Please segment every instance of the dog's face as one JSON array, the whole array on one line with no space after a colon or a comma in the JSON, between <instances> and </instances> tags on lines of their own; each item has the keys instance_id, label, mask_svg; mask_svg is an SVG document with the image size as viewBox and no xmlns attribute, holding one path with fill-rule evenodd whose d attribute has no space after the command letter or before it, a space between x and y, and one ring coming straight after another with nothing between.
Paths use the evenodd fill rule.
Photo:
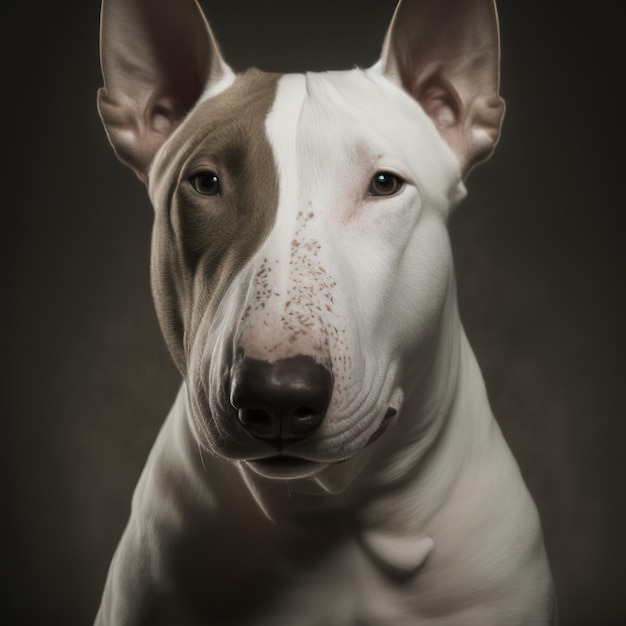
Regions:
<instances>
[{"instance_id":1,"label":"dog's face","mask_svg":"<svg viewBox=\"0 0 626 626\"><path fill-rule=\"evenodd\" d=\"M275 458L278 453L323 464L352 457L371 440L389 414L400 410L399 380L403 354L430 334L440 314L449 281L450 259L445 224L451 198L459 194L460 170L454 156L416 102L378 73L357 71L275 77L254 71L240 75L229 89L199 105L155 161L150 188L156 214L153 268L157 307L171 347L186 378L201 442L222 457L245 460ZM271 363L304 356L328 371L329 385L321 422L309 436L299 438L263 437L241 424L234 392L243 359ZM261 471L270 472L270 463L254 464Z\"/></svg>"},{"instance_id":2,"label":"dog's face","mask_svg":"<svg viewBox=\"0 0 626 626\"><path fill-rule=\"evenodd\" d=\"M100 109L116 152L147 182L155 213L152 271L156 307L166 340L186 383L199 443L223 458L246 462L257 474L286 479L314 474L331 464L352 458L387 430L401 412L404 363L433 335L450 287L451 259L446 228L450 208L464 196L463 175L495 145L503 108L497 94L497 30L492 2L446 2L454 25L470 20L474 27L464 40L456 29L451 61L440 45L423 46L425 34L415 43L407 26L428 19L432 27L447 19L433 2L404 0L390 29L381 62L371 69L317 74L273 75L251 70L235 77L224 62L194 2L164 1L138 22L152 39L140 56L155 87L129 95L132 76L120 80L123 63L115 61L116 47L106 57L106 20L113 27L123 11L103 10L103 67L108 89L100 94ZM193 35L203 43L207 59L201 83L193 71L185 83L179 68L184 56L163 33L174 15L189 30L177 45ZM162 46L176 51L177 60L169 69L150 57L156 33L163 38ZM482 60L478 93L466 83ZM139 103L145 110L132 124L122 121ZM470 56L478 32L483 38L481 52ZM431 47L442 59L431 58ZM117 81L119 93L108 85Z\"/></svg>"}]
</instances>

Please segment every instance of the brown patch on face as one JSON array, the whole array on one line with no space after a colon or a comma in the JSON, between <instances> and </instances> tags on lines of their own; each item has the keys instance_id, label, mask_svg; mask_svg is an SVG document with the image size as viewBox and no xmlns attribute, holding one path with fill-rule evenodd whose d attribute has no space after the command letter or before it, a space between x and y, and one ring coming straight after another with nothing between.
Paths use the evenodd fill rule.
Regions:
<instances>
[{"instance_id":1,"label":"brown patch on face","mask_svg":"<svg viewBox=\"0 0 626 626\"><path fill-rule=\"evenodd\" d=\"M199 105L159 153L150 173L150 193L155 210L152 251L152 286L157 312L167 344L180 371L185 377L187 357L200 321L206 313L212 315L234 277L264 241L274 224L278 202L278 177L273 155L265 130L265 120L275 98L278 76L248 69L227 90ZM220 195L202 195L195 190L189 180L191 176L208 170L219 177Z\"/></svg>"}]
</instances>

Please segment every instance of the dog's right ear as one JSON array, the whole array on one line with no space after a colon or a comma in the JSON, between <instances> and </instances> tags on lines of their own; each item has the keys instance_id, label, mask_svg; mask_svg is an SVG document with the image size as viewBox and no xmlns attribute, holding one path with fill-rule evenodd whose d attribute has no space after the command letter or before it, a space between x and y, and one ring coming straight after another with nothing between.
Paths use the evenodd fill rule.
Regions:
<instances>
[{"instance_id":1,"label":"dog's right ear","mask_svg":"<svg viewBox=\"0 0 626 626\"><path fill-rule=\"evenodd\" d=\"M204 93L216 93L230 84L235 76L224 60L201 10L195 0L103 0L101 16L101 65L105 86L98 91L98 109L109 139L119 159L133 169L142 180L146 181L149 167L156 152Z\"/></svg>"},{"instance_id":2,"label":"dog's right ear","mask_svg":"<svg viewBox=\"0 0 626 626\"><path fill-rule=\"evenodd\" d=\"M433 121L440 134L458 157L463 174L467 175L472 168L489 157L498 141L505 108L504 100L499 96L499 75L500 53L498 21L495 0L400 0L387 34L379 67L388 78L403 88L418 101Z\"/></svg>"}]
</instances>

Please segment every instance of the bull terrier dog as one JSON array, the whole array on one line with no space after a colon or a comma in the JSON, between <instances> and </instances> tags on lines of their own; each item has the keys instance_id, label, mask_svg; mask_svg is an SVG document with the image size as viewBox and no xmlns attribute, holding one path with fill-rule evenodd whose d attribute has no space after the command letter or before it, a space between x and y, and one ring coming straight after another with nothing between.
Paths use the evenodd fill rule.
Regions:
<instances>
[{"instance_id":1,"label":"bull terrier dog","mask_svg":"<svg viewBox=\"0 0 626 626\"><path fill-rule=\"evenodd\" d=\"M145 182L155 211L150 275L159 323L184 382L147 461L133 497L131 516L112 561L96 622L98 626L162 625L337 626L523 626L556 624L556 604L537 511L491 411L481 373L460 323L447 221L466 193L464 182L471 169L491 155L499 136L505 106L499 95L499 33L494 0L400 0L375 65L367 69L280 75L252 69L236 74L224 60L209 26L195 0L105 0L102 7L101 55L104 84L98 95L99 112L116 155Z\"/></svg>"}]
</instances>

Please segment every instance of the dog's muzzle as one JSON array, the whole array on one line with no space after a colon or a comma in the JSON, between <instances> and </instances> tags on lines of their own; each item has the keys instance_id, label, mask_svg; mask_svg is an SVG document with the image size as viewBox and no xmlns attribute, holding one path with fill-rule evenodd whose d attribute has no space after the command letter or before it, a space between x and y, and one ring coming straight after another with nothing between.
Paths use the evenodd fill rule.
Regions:
<instances>
[{"instance_id":1,"label":"dog's muzzle","mask_svg":"<svg viewBox=\"0 0 626 626\"><path fill-rule=\"evenodd\" d=\"M247 433L256 438L275 445L278 453L282 453L286 445L305 439L313 434L322 422L331 400L333 385L332 373L309 356L297 356L271 362L243 357L232 366L231 373L230 402L237 411L238 420Z\"/></svg>"}]
</instances>

